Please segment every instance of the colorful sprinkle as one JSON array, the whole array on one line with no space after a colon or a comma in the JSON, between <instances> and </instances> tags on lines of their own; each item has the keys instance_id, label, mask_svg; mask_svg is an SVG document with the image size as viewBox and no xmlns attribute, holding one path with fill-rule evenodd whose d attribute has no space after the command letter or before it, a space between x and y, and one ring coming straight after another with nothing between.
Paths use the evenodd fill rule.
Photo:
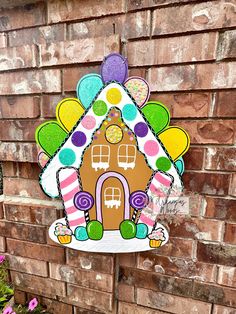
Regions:
<instances>
[{"instance_id":1,"label":"colorful sprinkle","mask_svg":"<svg viewBox=\"0 0 236 314\"><path fill-rule=\"evenodd\" d=\"M73 145L78 146L76 147L80 147L84 146L85 142L86 144L86 137L85 133L84 133L80 131L76 131L78 132L74 132L72 136L72 141Z\"/></svg>"},{"instance_id":2,"label":"colorful sprinkle","mask_svg":"<svg viewBox=\"0 0 236 314\"><path fill-rule=\"evenodd\" d=\"M135 119L137 114L137 110L135 106L132 104L126 104L123 108L122 110L123 118L129 121L131 121Z\"/></svg>"},{"instance_id":3,"label":"colorful sprinkle","mask_svg":"<svg viewBox=\"0 0 236 314\"><path fill-rule=\"evenodd\" d=\"M119 104L122 98L122 96L120 90L117 88L112 88L108 90L106 94L106 99L107 97L108 102L114 105L115 105Z\"/></svg>"},{"instance_id":4,"label":"colorful sprinkle","mask_svg":"<svg viewBox=\"0 0 236 314\"><path fill-rule=\"evenodd\" d=\"M88 130L90 130L94 128L96 124L96 121L94 117L90 115L87 116L86 116L82 119L81 123L84 128Z\"/></svg>"},{"instance_id":5,"label":"colorful sprinkle","mask_svg":"<svg viewBox=\"0 0 236 314\"><path fill-rule=\"evenodd\" d=\"M135 139L132 137L130 137L130 141L133 141Z\"/></svg>"},{"instance_id":6,"label":"colorful sprinkle","mask_svg":"<svg viewBox=\"0 0 236 314\"><path fill-rule=\"evenodd\" d=\"M105 102L101 100L97 100L93 105L93 110L94 114L98 116L102 116L106 114L107 110L107 106Z\"/></svg>"},{"instance_id":7,"label":"colorful sprinkle","mask_svg":"<svg viewBox=\"0 0 236 314\"><path fill-rule=\"evenodd\" d=\"M66 148L62 150L61 151L59 154L59 159L62 164L66 166L70 166L71 165L75 162L76 158L76 156L73 150L68 148Z\"/></svg>"},{"instance_id":8,"label":"colorful sprinkle","mask_svg":"<svg viewBox=\"0 0 236 314\"><path fill-rule=\"evenodd\" d=\"M159 150L159 148L157 142L153 140L148 140L144 145L144 152L149 156L153 156L157 155L157 154Z\"/></svg>"},{"instance_id":9,"label":"colorful sprinkle","mask_svg":"<svg viewBox=\"0 0 236 314\"><path fill-rule=\"evenodd\" d=\"M157 169L164 171L168 171L171 167L171 163L169 159L165 157L159 157L156 161L156 165Z\"/></svg>"},{"instance_id":10,"label":"colorful sprinkle","mask_svg":"<svg viewBox=\"0 0 236 314\"><path fill-rule=\"evenodd\" d=\"M134 130L135 134L139 137L145 137L148 133L148 129L147 125L143 122L140 122L136 124L134 128Z\"/></svg>"}]
</instances>

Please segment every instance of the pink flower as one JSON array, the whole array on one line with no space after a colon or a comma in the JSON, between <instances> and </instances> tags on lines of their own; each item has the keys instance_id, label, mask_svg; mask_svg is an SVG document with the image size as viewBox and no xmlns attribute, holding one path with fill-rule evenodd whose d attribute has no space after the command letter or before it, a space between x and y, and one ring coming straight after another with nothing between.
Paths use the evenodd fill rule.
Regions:
<instances>
[{"instance_id":1,"label":"pink flower","mask_svg":"<svg viewBox=\"0 0 236 314\"><path fill-rule=\"evenodd\" d=\"M5 256L4 255L0 255L0 264L4 262L5 260Z\"/></svg>"},{"instance_id":2,"label":"pink flower","mask_svg":"<svg viewBox=\"0 0 236 314\"><path fill-rule=\"evenodd\" d=\"M6 308L5 309L3 312L3 314L12 314L12 309L13 311L12 307L9 306Z\"/></svg>"},{"instance_id":3,"label":"pink flower","mask_svg":"<svg viewBox=\"0 0 236 314\"><path fill-rule=\"evenodd\" d=\"M36 298L32 299L29 303L28 308L29 311L32 311L37 307L38 303L37 299Z\"/></svg>"}]
</instances>

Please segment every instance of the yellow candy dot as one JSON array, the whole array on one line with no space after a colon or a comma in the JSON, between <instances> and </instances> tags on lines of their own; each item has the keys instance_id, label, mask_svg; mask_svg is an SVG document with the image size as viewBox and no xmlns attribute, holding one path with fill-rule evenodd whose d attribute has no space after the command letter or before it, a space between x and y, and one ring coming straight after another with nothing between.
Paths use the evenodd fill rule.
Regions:
<instances>
[{"instance_id":1,"label":"yellow candy dot","mask_svg":"<svg viewBox=\"0 0 236 314\"><path fill-rule=\"evenodd\" d=\"M120 102L122 98L122 96L120 90L117 88L112 88L107 91L106 97L109 103L116 105L116 104L120 103Z\"/></svg>"},{"instance_id":2,"label":"yellow candy dot","mask_svg":"<svg viewBox=\"0 0 236 314\"><path fill-rule=\"evenodd\" d=\"M123 137L123 133L120 127L116 125L110 125L106 130L106 131L105 135L108 142L112 144L116 144L120 142L121 141Z\"/></svg>"}]
</instances>

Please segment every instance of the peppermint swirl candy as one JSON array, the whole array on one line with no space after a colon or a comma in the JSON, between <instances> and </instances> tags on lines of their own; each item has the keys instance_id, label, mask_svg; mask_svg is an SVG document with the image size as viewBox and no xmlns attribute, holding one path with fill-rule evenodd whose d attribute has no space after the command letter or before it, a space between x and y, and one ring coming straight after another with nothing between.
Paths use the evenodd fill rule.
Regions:
<instances>
[{"instance_id":1,"label":"peppermint swirl candy","mask_svg":"<svg viewBox=\"0 0 236 314\"><path fill-rule=\"evenodd\" d=\"M74 197L74 204L77 209L84 211L90 210L93 207L94 203L94 199L92 195L88 192L79 191L81 192L77 192Z\"/></svg>"},{"instance_id":2,"label":"peppermint swirl candy","mask_svg":"<svg viewBox=\"0 0 236 314\"><path fill-rule=\"evenodd\" d=\"M137 191L133 192L132 192L129 199L130 205L134 208L138 209L142 209L148 205L149 199L146 193L140 190Z\"/></svg>"}]
</instances>

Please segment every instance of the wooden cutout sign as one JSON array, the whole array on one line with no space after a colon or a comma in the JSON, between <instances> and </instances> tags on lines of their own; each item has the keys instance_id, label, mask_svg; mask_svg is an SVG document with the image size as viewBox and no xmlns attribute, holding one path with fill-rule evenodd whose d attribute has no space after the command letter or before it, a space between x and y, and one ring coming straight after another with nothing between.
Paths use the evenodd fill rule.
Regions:
<instances>
[{"instance_id":1,"label":"wooden cutout sign","mask_svg":"<svg viewBox=\"0 0 236 314\"><path fill-rule=\"evenodd\" d=\"M60 197L64 205L65 217L54 222L49 229L50 238L54 241L68 247L79 250L94 252L108 252L112 253L144 251L163 246L168 240L168 230L158 222L158 216L171 195L171 201L178 199L183 189L181 178L184 168L182 156L187 150L189 146L189 137L183 129L169 126L169 110L159 102L152 101L146 104L149 96L149 88L146 81L138 77L127 79L127 60L118 54L112 54L104 59L101 71L101 76L92 74L86 76L80 80L77 86L77 95L82 99L65 99L58 104L57 111L57 121L49 121L36 129L36 140L41 149L39 159L43 168L39 182L46 195L53 198ZM46 165L42 161L43 152L49 157Z\"/></svg>"}]
</instances>

